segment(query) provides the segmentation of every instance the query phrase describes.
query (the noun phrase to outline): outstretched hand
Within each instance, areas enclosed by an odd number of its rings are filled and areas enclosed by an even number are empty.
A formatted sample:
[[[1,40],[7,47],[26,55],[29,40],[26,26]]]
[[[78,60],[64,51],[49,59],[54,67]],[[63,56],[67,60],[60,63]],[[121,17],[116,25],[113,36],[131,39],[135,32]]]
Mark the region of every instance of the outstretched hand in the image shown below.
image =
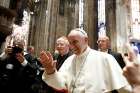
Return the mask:
[[[46,51],[48,52],[44,51],[41,51],[40,56],[40,61],[43,66],[44,67],[46,72],[48,73],[46,74],[53,74],[55,72],[56,66],[56,62],[54,61],[52,56],[50,52]]]

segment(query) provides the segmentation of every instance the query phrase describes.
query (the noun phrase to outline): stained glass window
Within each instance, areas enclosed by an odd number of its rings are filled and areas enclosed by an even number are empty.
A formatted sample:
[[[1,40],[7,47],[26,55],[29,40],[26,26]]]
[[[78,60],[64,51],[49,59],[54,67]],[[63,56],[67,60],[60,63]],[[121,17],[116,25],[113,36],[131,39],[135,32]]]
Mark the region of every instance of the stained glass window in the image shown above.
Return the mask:
[[[99,38],[101,36],[106,36],[106,29],[105,20],[106,22],[105,17],[105,0],[98,0],[98,32],[99,30],[98,34]]]
[[[138,39],[140,39],[140,14],[139,3],[140,5],[139,0],[131,0],[131,14],[132,16],[131,23],[132,21],[131,28],[133,38]]]
[[[84,4],[83,0],[79,0],[79,26],[82,30],[83,28],[83,10]]]

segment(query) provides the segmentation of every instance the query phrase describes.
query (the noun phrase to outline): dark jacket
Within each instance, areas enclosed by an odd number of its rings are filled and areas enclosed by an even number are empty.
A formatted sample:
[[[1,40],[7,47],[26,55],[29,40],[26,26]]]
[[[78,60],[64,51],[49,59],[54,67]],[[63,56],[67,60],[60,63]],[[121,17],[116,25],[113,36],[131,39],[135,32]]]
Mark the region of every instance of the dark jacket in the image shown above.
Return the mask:
[[[0,63],[0,89],[1,93],[2,93],[3,90],[3,93],[31,93],[31,85],[32,85],[34,81],[34,77],[36,76],[36,70],[32,67],[33,66],[29,63],[28,62],[26,66],[22,66],[20,62],[18,62],[18,60],[13,56],[9,56],[11,57],[8,57]]]
[[[56,67],[58,71],[64,62],[71,54],[69,51],[67,54],[62,56],[60,55],[58,55],[57,59],[56,57],[57,62]]]
[[[114,57],[117,61],[121,68],[123,68],[125,65],[125,63],[121,54],[116,52],[111,51],[111,49],[109,49],[108,52],[110,54],[113,56],[114,56]]]

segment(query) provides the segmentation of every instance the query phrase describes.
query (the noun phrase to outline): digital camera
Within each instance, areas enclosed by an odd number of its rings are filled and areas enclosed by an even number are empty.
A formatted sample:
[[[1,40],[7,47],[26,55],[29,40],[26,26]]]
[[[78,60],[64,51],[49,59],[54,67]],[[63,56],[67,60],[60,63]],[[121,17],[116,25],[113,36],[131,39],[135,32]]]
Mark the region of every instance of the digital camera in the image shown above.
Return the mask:
[[[17,46],[13,46],[15,47],[12,47],[12,54],[20,53],[24,50],[23,49]]]

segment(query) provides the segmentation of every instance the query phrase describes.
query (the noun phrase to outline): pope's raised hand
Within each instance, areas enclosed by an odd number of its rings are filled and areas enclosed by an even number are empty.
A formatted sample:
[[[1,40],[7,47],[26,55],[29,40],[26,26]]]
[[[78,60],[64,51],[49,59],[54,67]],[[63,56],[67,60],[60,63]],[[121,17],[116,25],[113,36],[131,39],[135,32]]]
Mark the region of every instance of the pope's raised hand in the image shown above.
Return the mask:
[[[52,56],[50,52],[46,51],[48,52],[44,51],[41,51],[40,56],[40,61],[43,66],[44,67],[46,72],[48,73],[46,74],[53,74],[55,72],[56,66],[56,62],[54,61]]]

